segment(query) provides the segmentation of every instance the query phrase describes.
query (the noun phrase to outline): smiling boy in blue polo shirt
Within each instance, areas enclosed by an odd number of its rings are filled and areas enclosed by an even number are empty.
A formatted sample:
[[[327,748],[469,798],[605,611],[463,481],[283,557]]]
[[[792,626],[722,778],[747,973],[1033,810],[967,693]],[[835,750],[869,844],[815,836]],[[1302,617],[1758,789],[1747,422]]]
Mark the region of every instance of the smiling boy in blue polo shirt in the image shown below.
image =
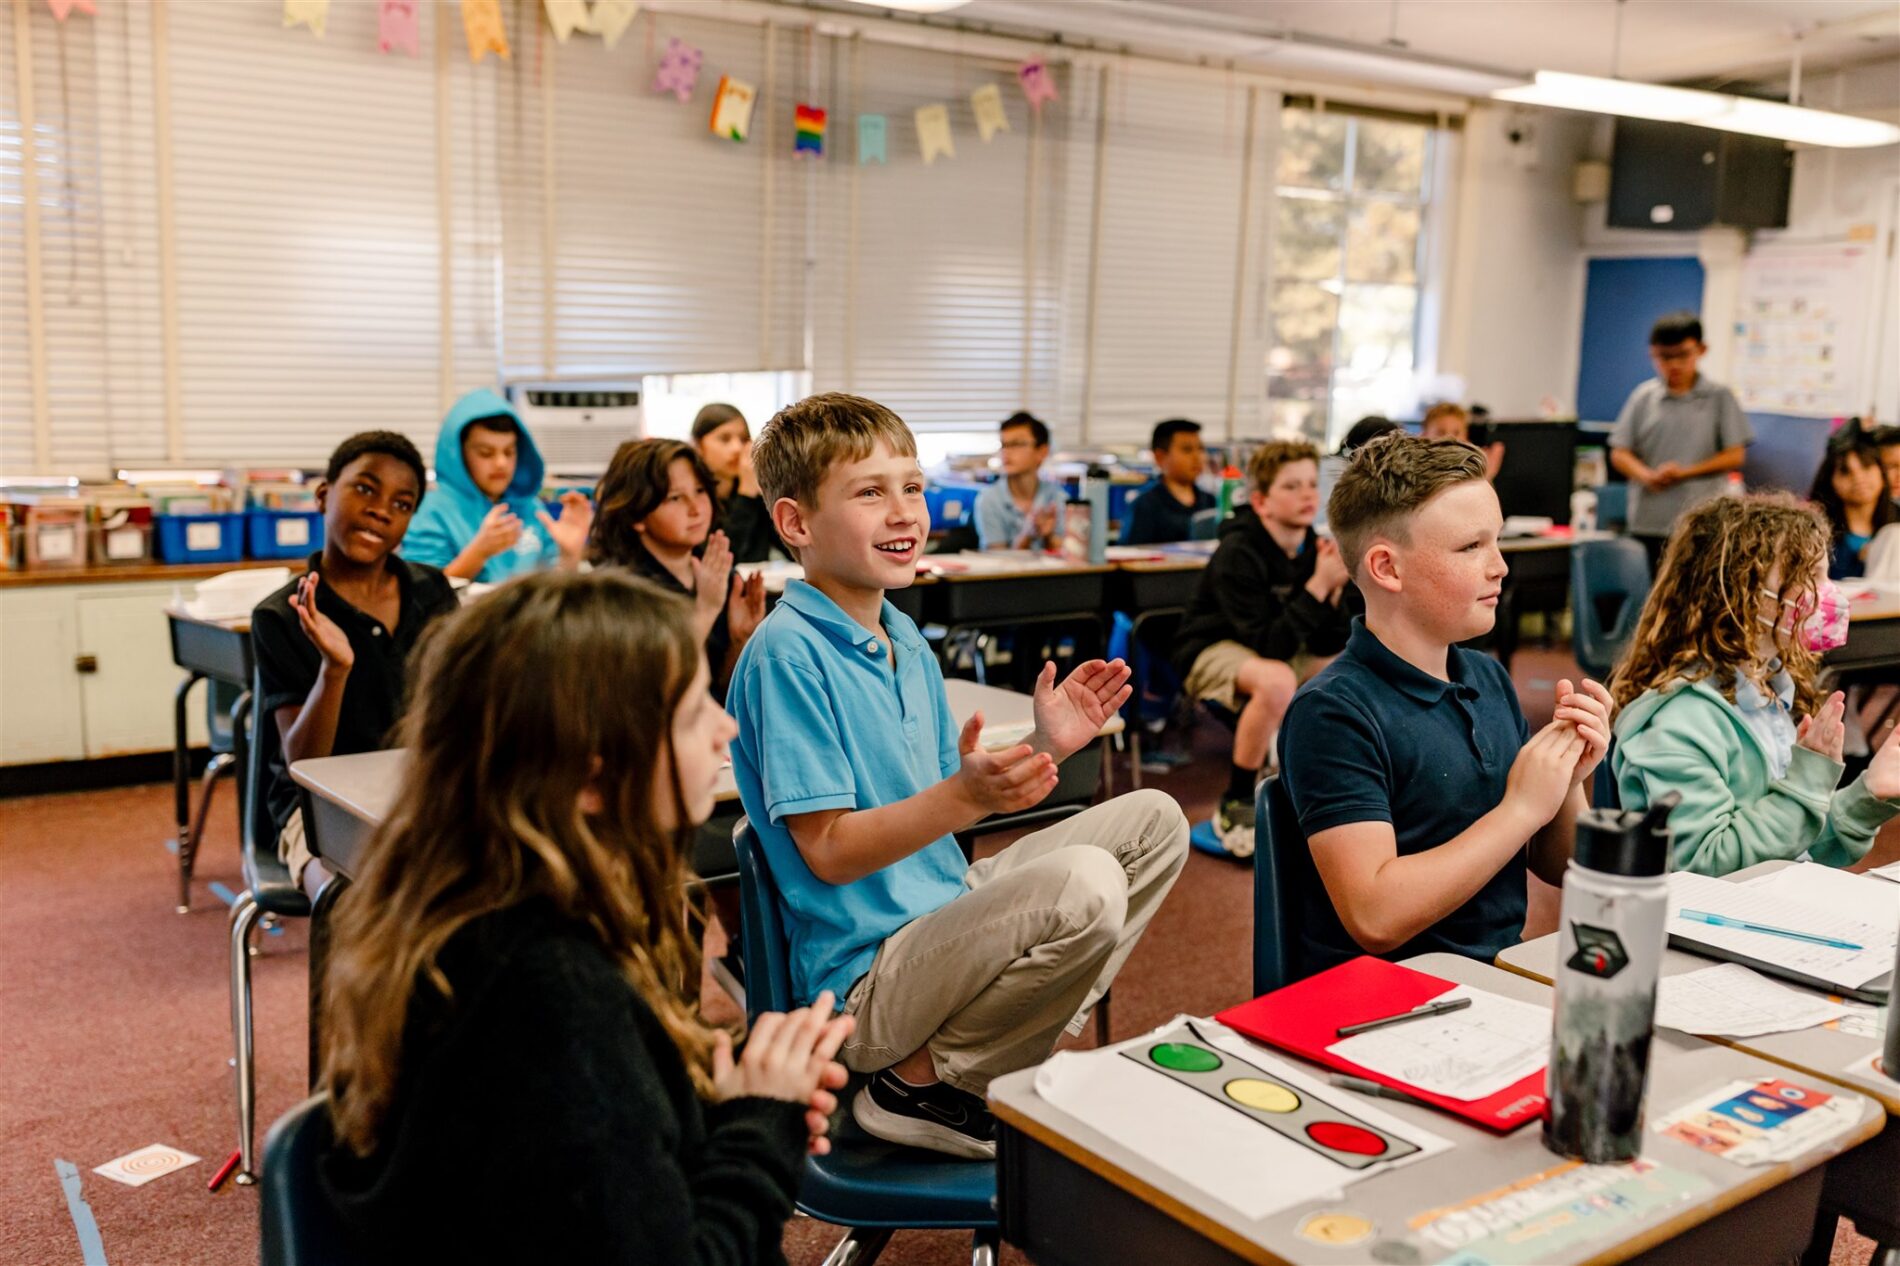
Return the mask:
[[[1488,961],[1521,937],[1527,906],[1525,867],[1559,885],[1573,846],[1575,816],[1586,808],[1582,789],[1607,749],[1611,700],[1599,683],[1561,681],[1552,724],[1530,735],[1510,675],[1495,660],[1457,645],[1491,630],[1507,567],[1497,545],[1503,519],[1481,450],[1461,441],[1423,439],[1395,433],[1359,448],[1330,495],[1329,523],[1366,603],[1343,652],[1295,696],[1279,731],[1283,778],[1308,848],[1288,850],[1303,975],[1366,953],[1394,959],[1444,950]]]
[[[982,1098],[991,1079],[1044,1060],[1065,1030],[1075,1033],[1111,982],[1184,864],[1188,826],[1176,802],[1152,789],[1120,797],[1018,841],[996,856],[968,867],[952,835],[991,814],[1029,809],[1055,788],[1057,764],[1089,742],[1129,695],[1127,666],[1093,660],[1056,685],[1053,665],[1045,666],[1034,695],[1035,730],[1023,744],[991,753],[979,746],[980,714],[959,730],[951,717],[937,660],[913,622],[885,600],[883,591],[912,584],[929,528],[914,439],[896,414],[862,397],[827,393],[780,411],[754,444],[755,469],[777,531],[806,571],[757,630],[735,668],[727,703],[740,728],[731,750],[739,792],[785,903],[796,998],[833,990],[858,1026],[838,1058],[855,1071],[874,1075],[851,1103],[857,1123],[877,1137],[970,1158],[994,1157],[994,1125]]]

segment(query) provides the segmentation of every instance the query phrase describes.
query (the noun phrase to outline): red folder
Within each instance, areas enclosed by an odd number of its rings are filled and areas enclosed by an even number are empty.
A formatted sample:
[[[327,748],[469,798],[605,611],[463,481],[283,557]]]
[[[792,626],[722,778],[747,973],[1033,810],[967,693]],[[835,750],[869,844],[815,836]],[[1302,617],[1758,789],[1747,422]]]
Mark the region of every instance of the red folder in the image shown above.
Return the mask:
[[[1489,1130],[1504,1133],[1545,1115],[1544,1070],[1530,1074],[1490,1097],[1477,1100],[1460,1100],[1429,1093],[1329,1054],[1325,1048],[1339,1041],[1337,1028],[1406,1011],[1454,988],[1455,983],[1367,955],[1218,1014],[1217,1020],[1244,1035],[1342,1072],[1395,1088]]]

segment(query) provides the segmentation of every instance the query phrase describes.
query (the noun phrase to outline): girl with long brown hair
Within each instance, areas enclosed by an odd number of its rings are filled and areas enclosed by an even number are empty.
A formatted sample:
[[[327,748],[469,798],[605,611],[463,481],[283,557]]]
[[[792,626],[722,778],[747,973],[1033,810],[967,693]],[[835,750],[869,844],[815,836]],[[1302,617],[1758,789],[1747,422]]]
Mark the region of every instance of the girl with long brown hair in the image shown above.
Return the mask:
[[[1611,676],[1611,691],[1619,709],[1611,758],[1623,809],[1642,809],[1671,790],[1683,796],[1670,818],[1675,868],[1720,876],[1766,860],[1800,858],[1843,867],[1865,855],[1882,824],[1900,812],[1900,732],[1888,737],[1861,778],[1842,788],[1845,698],[1838,691],[1823,698],[1817,684],[1823,652],[1845,641],[1847,602],[1827,577],[1830,533],[1815,509],[1784,494],[1716,497],[1684,515],[1670,539],[1625,658]]]
[[[597,566],[621,566],[693,602],[694,620],[706,649],[713,691],[721,700],[740,651],[765,614],[763,573],[734,577],[734,555],[725,533],[714,528],[718,505],[712,473],[691,446],[676,440],[643,439],[619,445],[596,490],[598,506],[589,541],[588,558]]]
[[[775,1263],[805,1151],[826,1151],[824,1128],[845,1072],[832,1058],[851,1021],[830,1018],[830,997],[788,1016],[761,1016],[736,1061],[729,1036],[702,1023],[688,994],[700,981],[699,953],[687,931],[683,839],[710,814],[733,723],[712,699],[687,604],[623,573],[537,574],[502,587],[432,631],[401,738],[410,755],[401,793],[337,912],[322,1009],[322,1074],[336,1140],[320,1166],[321,1187],[366,1261]]]

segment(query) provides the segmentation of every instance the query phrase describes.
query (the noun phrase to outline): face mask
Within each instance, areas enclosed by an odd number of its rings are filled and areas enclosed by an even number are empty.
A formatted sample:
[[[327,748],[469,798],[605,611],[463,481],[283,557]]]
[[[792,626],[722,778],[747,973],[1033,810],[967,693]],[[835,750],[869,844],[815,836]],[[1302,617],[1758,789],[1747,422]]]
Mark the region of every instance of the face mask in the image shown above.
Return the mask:
[[[1849,620],[1849,604],[1837,584],[1831,580],[1821,580],[1812,599],[1804,597],[1794,602],[1790,615],[1791,624],[1800,629],[1806,650],[1819,654],[1846,646]],[[1763,590],[1770,597],[1779,600],[1779,593]]]

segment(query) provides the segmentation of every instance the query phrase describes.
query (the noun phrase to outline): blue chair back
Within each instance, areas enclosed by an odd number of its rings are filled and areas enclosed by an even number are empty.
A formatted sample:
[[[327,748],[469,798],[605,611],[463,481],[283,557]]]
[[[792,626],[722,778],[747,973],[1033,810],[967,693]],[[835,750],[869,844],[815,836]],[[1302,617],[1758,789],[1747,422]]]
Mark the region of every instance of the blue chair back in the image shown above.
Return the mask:
[[[1207,509],[1195,513],[1190,520],[1190,539],[1198,541],[1216,539],[1219,525],[1219,513],[1217,509]]]
[[[333,1139],[327,1095],[316,1095],[294,1107],[273,1125],[266,1139],[260,1184],[261,1266],[345,1266],[365,1260],[350,1247],[349,1236],[320,1190],[316,1169]]]
[[[1615,742],[1613,737],[1610,745],[1593,776],[1591,803],[1593,808],[1616,810],[1621,808],[1620,793],[1613,767],[1612,759],[1615,749]]]
[[[1650,587],[1651,577],[1646,553],[1641,543],[1628,537],[1575,543],[1571,547],[1571,598],[1574,655],[1585,673],[1600,680],[1607,677],[1632,636]]]
[[[276,718],[259,711],[256,704],[262,697],[260,676],[254,668],[250,697],[237,718],[241,729],[248,723],[248,738],[241,735],[244,764],[242,775],[240,856],[245,885],[261,908],[274,915],[304,917],[310,913],[309,901],[279,857],[277,849],[277,829],[263,790],[270,759],[279,749]]]
[[[947,1158],[925,1151],[895,1146],[870,1137],[857,1128],[847,1107],[835,1123],[832,1153],[823,1157],[808,1157],[797,1206],[819,1220],[856,1228],[928,1229],[996,1228],[996,1164]],[[793,1004],[787,936],[781,898],[756,834],[743,817],[734,830],[734,849],[738,864],[747,1009],[750,1016],[790,1009]],[[839,1096],[847,1105],[852,1088]]]
[[[1596,522],[1598,527],[1608,530],[1620,529],[1627,526],[1628,515],[1629,487],[1628,483],[1617,482],[1603,484],[1596,487]]]
[[[1299,977],[1299,914],[1294,881],[1298,868],[1291,864],[1290,850],[1304,847],[1304,839],[1289,796],[1277,774],[1262,782],[1256,793],[1256,847],[1254,857],[1254,992],[1256,997],[1290,984]]]

